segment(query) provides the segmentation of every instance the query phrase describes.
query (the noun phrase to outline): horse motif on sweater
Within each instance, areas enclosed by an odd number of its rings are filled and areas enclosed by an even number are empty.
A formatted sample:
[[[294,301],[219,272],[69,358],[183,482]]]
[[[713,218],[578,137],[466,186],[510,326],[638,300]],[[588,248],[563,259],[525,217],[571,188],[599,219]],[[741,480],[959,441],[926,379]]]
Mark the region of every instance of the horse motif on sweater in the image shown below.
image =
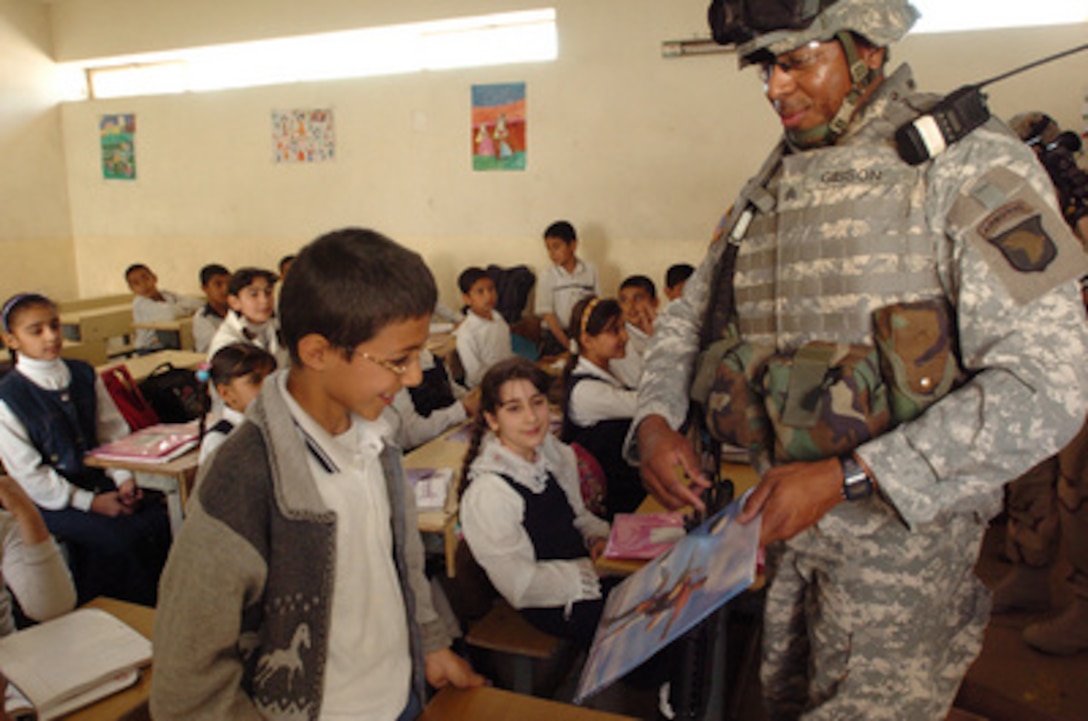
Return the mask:
[[[287,688],[291,690],[295,675],[302,676],[302,661],[300,655],[300,649],[309,649],[311,644],[310,630],[306,623],[300,623],[297,627],[287,648],[273,650],[259,659],[254,678],[256,684],[265,685],[281,670],[286,672]]]

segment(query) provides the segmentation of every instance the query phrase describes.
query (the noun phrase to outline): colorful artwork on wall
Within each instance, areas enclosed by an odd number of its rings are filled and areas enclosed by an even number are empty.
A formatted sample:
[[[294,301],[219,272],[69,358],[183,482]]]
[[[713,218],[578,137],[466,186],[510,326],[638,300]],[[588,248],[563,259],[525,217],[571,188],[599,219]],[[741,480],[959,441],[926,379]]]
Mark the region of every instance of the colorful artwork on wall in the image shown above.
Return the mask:
[[[278,163],[307,163],[329,161],[335,159],[335,136],[332,109],[294,109],[292,110],[273,110],[271,116],[274,159]]]
[[[135,133],[135,114],[120,114],[99,116],[99,128],[103,178],[110,179],[135,180],[136,174],[134,139]]]
[[[479,171],[502,170],[525,170],[527,157],[526,108],[526,83],[472,85],[472,125],[471,129],[473,169]]]

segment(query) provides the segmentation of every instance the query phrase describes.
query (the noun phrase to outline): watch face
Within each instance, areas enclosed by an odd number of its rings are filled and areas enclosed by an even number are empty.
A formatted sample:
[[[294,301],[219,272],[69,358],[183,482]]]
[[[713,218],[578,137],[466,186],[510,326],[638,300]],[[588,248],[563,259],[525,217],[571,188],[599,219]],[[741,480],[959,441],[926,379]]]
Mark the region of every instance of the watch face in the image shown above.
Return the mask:
[[[855,459],[848,457],[841,460],[844,477],[842,489],[843,497],[849,501],[859,500],[870,497],[873,491],[873,485],[871,480],[860,465]]]

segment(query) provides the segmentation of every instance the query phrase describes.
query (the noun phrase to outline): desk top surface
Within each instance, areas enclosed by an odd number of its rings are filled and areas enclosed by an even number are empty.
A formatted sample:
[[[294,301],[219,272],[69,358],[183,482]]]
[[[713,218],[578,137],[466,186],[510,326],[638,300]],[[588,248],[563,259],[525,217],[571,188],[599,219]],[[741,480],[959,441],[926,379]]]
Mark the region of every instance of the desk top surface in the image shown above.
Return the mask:
[[[417,721],[509,721],[513,719],[520,721],[637,721],[630,717],[603,712],[488,687],[463,690],[450,688],[444,689],[433,698]]]
[[[460,424],[448,430],[438,437],[405,454],[403,464],[406,469],[452,468],[454,473],[446,506],[443,510],[419,511],[418,516],[420,530],[426,532],[438,532],[443,530],[451,517],[456,514],[457,508],[456,487],[459,481],[461,465],[468,446],[466,442],[450,440],[450,436],[456,434],[464,428],[466,424]]]
[[[163,363],[170,363],[175,367],[195,370],[206,358],[206,354],[181,350],[163,350],[145,355],[121,360],[110,361],[95,368],[100,373],[108,369],[122,364],[126,366],[134,381],[140,383],[159,365]]]
[[[118,314],[122,315],[127,314],[131,319],[132,307],[131,302],[120,304],[76,310],[62,311],[59,314],[62,325],[78,325],[84,320]]]

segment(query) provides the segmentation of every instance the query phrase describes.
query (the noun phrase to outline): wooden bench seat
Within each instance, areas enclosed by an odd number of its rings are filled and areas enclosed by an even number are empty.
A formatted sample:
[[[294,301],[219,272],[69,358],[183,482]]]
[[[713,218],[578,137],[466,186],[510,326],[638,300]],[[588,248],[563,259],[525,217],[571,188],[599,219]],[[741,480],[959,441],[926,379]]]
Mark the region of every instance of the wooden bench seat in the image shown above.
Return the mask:
[[[571,645],[564,640],[538,630],[524,619],[519,612],[502,599],[497,599],[489,612],[470,626],[465,638],[469,645],[495,652],[510,658],[513,674],[512,691],[531,695],[542,681],[541,677],[554,674],[536,674],[537,667],[542,668],[549,664],[558,668]]]

